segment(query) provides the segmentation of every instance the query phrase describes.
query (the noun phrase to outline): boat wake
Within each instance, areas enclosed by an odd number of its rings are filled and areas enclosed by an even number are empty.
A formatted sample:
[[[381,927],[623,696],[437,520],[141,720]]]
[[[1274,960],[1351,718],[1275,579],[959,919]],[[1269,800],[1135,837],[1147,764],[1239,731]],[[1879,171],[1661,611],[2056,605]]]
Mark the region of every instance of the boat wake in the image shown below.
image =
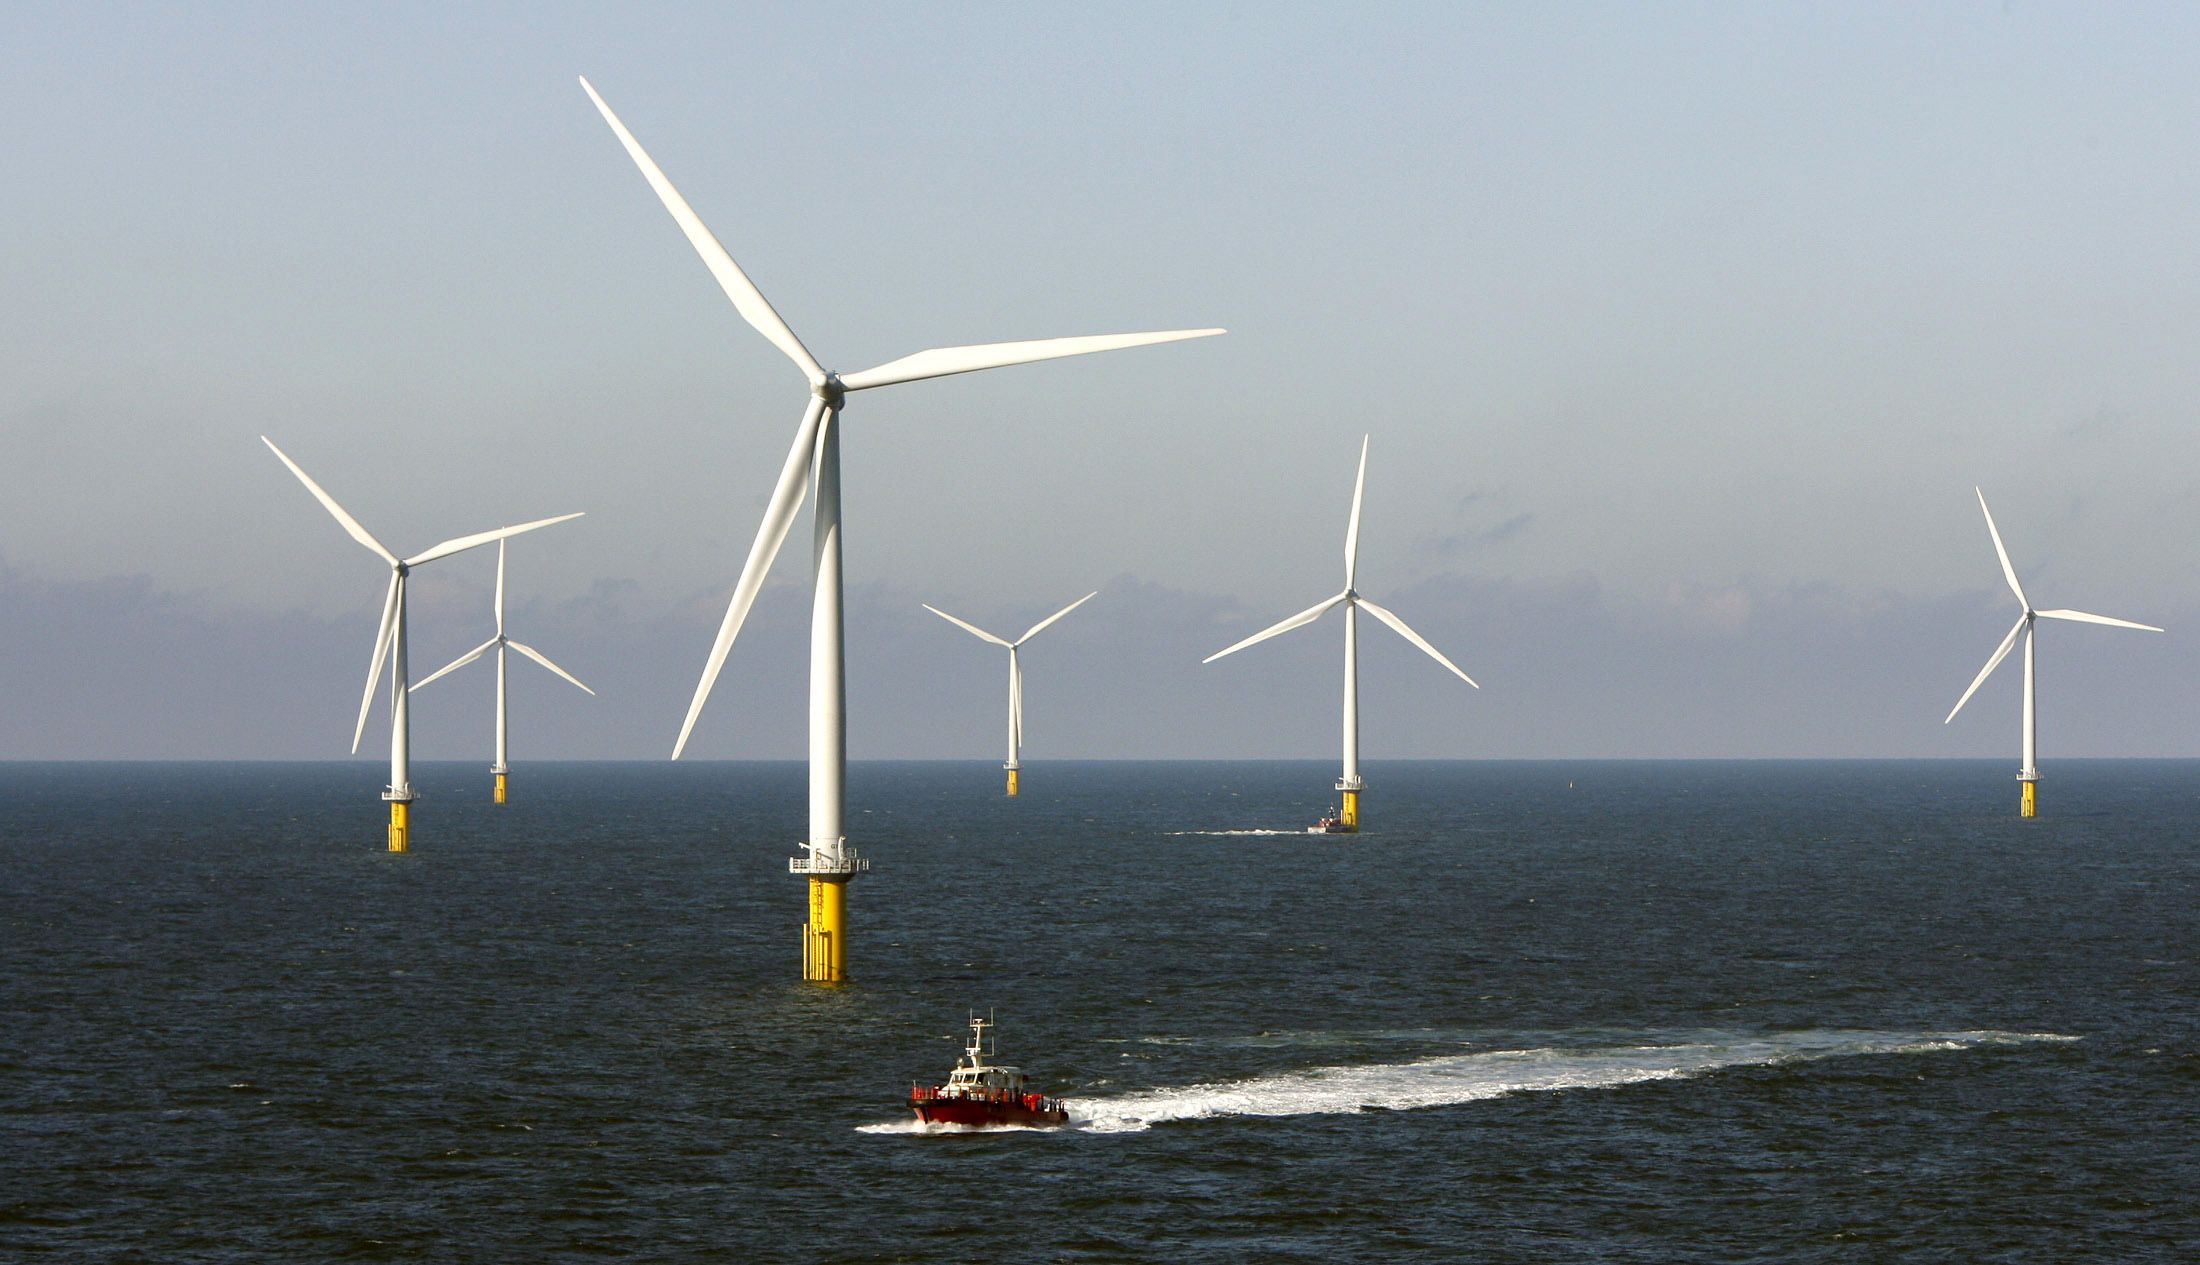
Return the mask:
[[[1090,1132],[1137,1132],[1163,1122],[1229,1116],[1286,1116],[1456,1105],[1515,1093],[1611,1087],[1655,1080],[1686,1078],[1729,1067],[1772,1065],[1860,1055],[1921,1053],[2076,1039],[2068,1036],[1987,1031],[1927,1033],[1817,1030],[1757,1035],[1722,1033],[1682,1034],[1653,1045],[1494,1050],[1390,1064],[1330,1066],[1104,1098],[1072,1099],[1068,1105],[1071,1127]]]
[[[1166,832],[1169,836],[1176,837],[1196,836],[1205,837],[1238,837],[1302,835],[1307,832],[1302,828],[1296,830],[1286,829],[1250,828],[1246,829],[1184,830]]]
[[[967,1125],[946,1123],[929,1124],[911,1119],[857,1126],[856,1132],[873,1134],[943,1135],[1013,1133],[1040,1133],[1057,1131],[1070,1126],[1060,1125],[1034,1125],[1012,1124]]]

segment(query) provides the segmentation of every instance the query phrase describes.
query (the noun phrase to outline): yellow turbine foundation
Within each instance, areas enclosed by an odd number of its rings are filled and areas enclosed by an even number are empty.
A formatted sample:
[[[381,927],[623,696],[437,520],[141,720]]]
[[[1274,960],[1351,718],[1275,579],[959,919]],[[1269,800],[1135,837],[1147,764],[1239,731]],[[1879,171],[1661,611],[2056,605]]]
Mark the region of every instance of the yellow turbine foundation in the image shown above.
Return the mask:
[[[1357,832],[1359,828],[1359,816],[1358,805],[1359,791],[1347,789],[1340,792],[1339,822],[1347,831]]]
[[[1017,796],[1019,792],[1018,779],[1020,770],[1010,767],[1006,772],[1006,795],[1012,797]]]
[[[809,921],[803,929],[803,965],[805,981],[835,983],[844,981],[845,925],[845,878],[831,879],[812,877],[809,881]]]
[[[390,816],[388,832],[388,850],[393,853],[404,853],[409,851],[409,801],[391,800],[390,805]]]
[[[2026,818],[2036,817],[2036,782],[2031,780],[2025,780],[2020,783],[2021,787],[2020,816]]]
[[[508,773],[499,771],[494,774],[493,802],[497,804],[504,804],[507,800],[507,783]]]

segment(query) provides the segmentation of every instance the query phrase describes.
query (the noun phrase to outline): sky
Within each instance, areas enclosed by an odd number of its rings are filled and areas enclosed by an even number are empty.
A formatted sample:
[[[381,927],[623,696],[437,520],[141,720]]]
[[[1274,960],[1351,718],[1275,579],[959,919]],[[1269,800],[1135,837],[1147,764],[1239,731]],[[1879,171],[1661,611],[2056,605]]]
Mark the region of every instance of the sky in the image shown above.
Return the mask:
[[[511,545],[512,631],[599,690],[594,700],[528,665],[514,666],[514,758],[664,758],[806,399],[802,377],[733,311],[578,87],[587,74],[819,359],[850,372],[930,346],[1213,324],[1228,336],[893,387],[851,399],[844,426],[851,755],[862,758],[1001,756],[1006,656],[922,611],[923,601],[1009,635],[1093,588],[1101,594],[1026,649],[1027,758],[1328,757],[1338,747],[1338,617],[1203,667],[1200,658],[1336,591],[1356,453],[1371,436],[1359,584],[1477,677],[1475,692],[1370,621],[1362,629],[1363,754],[1373,779],[1383,758],[2016,757],[2018,663],[2008,662],[1950,726],[1940,722],[2016,616],[1971,489],[1983,487],[2034,602],[2159,623],[2162,635],[2058,624],[2040,634],[2042,756],[2200,755],[2200,76],[2200,10],[2172,5],[639,5],[195,5],[8,6],[0,20],[0,624],[0,758],[338,759],[346,754],[386,577],[257,441],[267,434],[399,553],[510,521],[588,512]],[[802,755],[808,568],[801,532],[780,560],[689,748],[694,759],[786,759]],[[412,585],[416,678],[488,637],[491,549],[423,566]],[[488,760],[491,674],[477,666],[422,691],[413,712],[418,758]],[[378,719],[359,758],[387,753]]]

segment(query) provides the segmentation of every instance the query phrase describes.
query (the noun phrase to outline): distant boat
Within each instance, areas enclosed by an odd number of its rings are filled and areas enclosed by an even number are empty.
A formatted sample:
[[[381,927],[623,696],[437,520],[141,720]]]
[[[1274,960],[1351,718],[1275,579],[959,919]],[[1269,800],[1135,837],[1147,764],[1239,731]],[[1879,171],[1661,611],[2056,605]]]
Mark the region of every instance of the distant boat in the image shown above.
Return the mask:
[[[1356,833],[1355,829],[1343,821],[1337,812],[1333,811],[1305,829],[1307,834],[1339,834]]]
[[[971,1017],[972,1034],[961,1059],[944,1084],[911,1087],[910,1105],[921,1123],[983,1127],[1017,1125],[1060,1125],[1067,1121],[1066,1104],[1061,1100],[1030,1091],[1028,1076],[1018,1068],[987,1063],[985,1049],[985,1030],[993,1024],[990,1020]]]

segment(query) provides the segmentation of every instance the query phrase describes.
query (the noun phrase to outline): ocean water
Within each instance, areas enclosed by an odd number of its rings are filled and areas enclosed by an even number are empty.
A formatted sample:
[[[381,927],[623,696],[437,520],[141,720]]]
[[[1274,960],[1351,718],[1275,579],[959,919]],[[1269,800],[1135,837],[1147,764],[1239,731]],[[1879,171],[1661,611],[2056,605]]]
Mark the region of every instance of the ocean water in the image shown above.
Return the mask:
[[[65,1261],[2195,1261],[2200,1248],[2200,761],[2056,761],[2042,785],[2043,818],[2020,821],[2008,762],[1535,762],[1371,764],[1360,837],[1291,834],[1329,805],[1330,763],[1032,763],[1013,802],[990,763],[858,764],[851,772],[850,838],[876,865],[849,890],[851,984],[824,989],[798,982],[802,884],[785,872],[805,812],[800,765],[523,764],[500,810],[479,764],[423,766],[410,856],[383,852],[379,767],[366,764],[0,766],[0,1259]],[[920,1130],[900,1104],[909,1083],[945,1074],[972,1010],[998,1013],[1002,1056],[1073,1101],[1070,1127],[981,1133]]]

